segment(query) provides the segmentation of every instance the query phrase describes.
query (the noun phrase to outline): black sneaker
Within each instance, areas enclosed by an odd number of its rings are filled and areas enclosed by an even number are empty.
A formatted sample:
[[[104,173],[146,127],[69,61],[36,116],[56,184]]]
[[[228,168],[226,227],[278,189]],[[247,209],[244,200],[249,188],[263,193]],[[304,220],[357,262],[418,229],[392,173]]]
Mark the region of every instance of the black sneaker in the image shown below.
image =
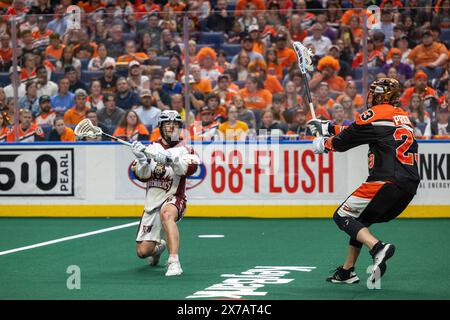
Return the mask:
[[[354,267],[353,267],[348,270],[343,269],[343,266],[339,266],[334,272],[334,274],[328,277],[327,277],[326,281],[334,283],[345,283],[349,284],[358,283],[359,279],[357,275],[354,271]]]
[[[386,261],[394,255],[395,251],[395,247],[393,244],[378,242],[373,248],[370,252],[373,259],[373,269],[369,278],[369,280],[373,283],[384,275],[387,268]]]

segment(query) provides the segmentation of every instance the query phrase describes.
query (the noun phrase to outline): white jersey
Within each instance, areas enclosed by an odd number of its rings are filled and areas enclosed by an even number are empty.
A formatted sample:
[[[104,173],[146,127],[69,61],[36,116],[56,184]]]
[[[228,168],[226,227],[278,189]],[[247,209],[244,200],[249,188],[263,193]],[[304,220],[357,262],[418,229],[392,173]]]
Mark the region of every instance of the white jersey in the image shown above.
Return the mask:
[[[197,169],[197,163],[201,162],[195,154],[192,148],[186,145],[179,144],[171,149],[159,139],[146,147],[158,151],[165,151],[170,153],[173,160],[171,164],[163,165],[150,159],[147,163],[141,163],[136,160],[133,164],[132,169],[138,179],[147,182],[147,191],[144,212],[149,213],[156,209],[160,208],[164,203],[176,198],[175,205],[178,209],[181,216],[186,199],[185,192],[186,180],[187,176],[192,175]],[[185,155],[193,155],[190,158]]]

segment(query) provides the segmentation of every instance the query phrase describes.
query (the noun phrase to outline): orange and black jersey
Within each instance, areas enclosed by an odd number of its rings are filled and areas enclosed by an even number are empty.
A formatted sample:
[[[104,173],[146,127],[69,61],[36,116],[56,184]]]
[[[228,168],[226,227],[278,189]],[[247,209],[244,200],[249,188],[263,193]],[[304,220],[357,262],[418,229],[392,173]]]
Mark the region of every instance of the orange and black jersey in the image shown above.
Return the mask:
[[[399,187],[410,193],[415,194],[420,180],[418,169],[418,145],[415,138],[413,128],[408,117],[407,113],[400,109],[387,104],[383,104],[372,107],[360,115],[355,122],[348,127],[344,128],[335,126],[331,129],[336,135],[326,141],[325,145],[328,150],[337,151],[345,151],[360,145],[369,144],[369,150],[368,159],[369,175],[367,181],[390,181],[398,184]]]

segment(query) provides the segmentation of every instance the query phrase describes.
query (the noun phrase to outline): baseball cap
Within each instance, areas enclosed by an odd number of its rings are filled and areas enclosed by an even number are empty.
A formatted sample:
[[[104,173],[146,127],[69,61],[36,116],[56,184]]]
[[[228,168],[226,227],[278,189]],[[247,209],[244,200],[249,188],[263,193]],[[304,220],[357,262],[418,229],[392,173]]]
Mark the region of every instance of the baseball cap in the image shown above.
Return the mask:
[[[11,75],[14,71],[14,69],[12,65],[9,70],[9,74]],[[17,66],[17,72],[20,73],[21,71],[21,67],[19,66]]]
[[[140,66],[140,63],[136,60],[134,60],[130,62],[128,66],[130,67],[128,68],[131,68],[135,66]]]
[[[200,114],[211,114],[212,112],[212,111],[209,107],[205,105],[205,106],[202,107],[200,111]]]
[[[149,96],[151,97],[151,91],[148,89],[143,89],[141,92],[140,97],[144,97]]]
[[[76,68],[74,66],[70,65],[68,66],[66,66],[64,70],[66,74],[70,72],[76,72]]]
[[[286,40],[287,40],[286,36],[283,34],[277,34],[275,38],[275,41]]]
[[[329,50],[334,49],[335,49],[339,51],[340,51],[340,50],[339,46],[335,45],[332,45]]]
[[[173,84],[175,81],[176,83],[176,77],[174,72],[172,71],[166,71],[162,79],[162,83]]]
[[[249,34],[247,33],[243,35],[242,40],[243,41],[253,41],[253,40]]]
[[[248,32],[259,31],[259,29],[258,25],[250,25],[248,30],[250,31]]]
[[[104,62],[102,67],[104,68],[102,69],[105,69],[111,66],[114,67],[115,67],[115,61],[108,59],[107,58]]]
[[[87,94],[86,91],[84,89],[78,88],[80,89],[75,90],[74,94],[76,95],[74,96],[85,96],[86,98]]]
[[[39,104],[43,103],[44,102],[49,102],[51,101],[51,97],[47,95],[42,95],[39,99]]]
[[[222,81],[220,80],[225,79],[228,81],[229,80],[229,76],[226,74],[222,74],[218,76],[218,81]]]
[[[189,83],[195,83],[195,81],[193,77],[193,75],[189,75],[188,79],[189,81]],[[186,80],[185,76],[182,76],[181,81],[182,85],[183,84],[187,81]]]

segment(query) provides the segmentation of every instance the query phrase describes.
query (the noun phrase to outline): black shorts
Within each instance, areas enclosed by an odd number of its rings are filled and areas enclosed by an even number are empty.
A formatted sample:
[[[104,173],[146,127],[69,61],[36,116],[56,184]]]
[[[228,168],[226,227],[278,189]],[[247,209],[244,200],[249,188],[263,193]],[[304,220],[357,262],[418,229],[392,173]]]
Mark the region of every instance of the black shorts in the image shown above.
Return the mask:
[[[394,219],[401,214],[413,199],[414,195],[403,190],[394,183],[386,182],[365,182],[349,196],[346,200],[337,210],[337,214],[343,217],[351,216],[362,223],[367,227],[375,223],[387,222]]]

